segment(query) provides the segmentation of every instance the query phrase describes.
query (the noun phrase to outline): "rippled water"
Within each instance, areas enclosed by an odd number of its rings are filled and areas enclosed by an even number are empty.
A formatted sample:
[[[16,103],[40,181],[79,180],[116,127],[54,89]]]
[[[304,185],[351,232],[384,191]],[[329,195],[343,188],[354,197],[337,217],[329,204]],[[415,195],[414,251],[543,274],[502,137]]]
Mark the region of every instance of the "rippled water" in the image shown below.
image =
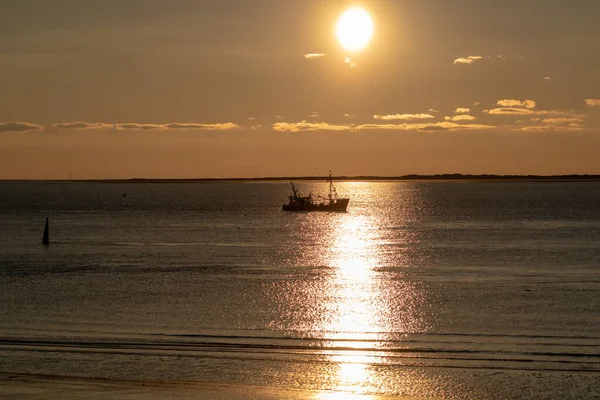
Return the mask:
[[[348,213],[287,213],[280,210],[290,191],[286,183],[5,183],[0,185],[0,371],[5,377],[44,376],[149,382],[204,382],[323,391],[317,396],[361,394],[432,398],[593,398],[600,395],[600,183],[338,183],[338,192],[351,197]],[[46,214],[50,217],[51,244],[47,249],[39,244]],[[304,190],[324,194],[327,183],[299,183]]]

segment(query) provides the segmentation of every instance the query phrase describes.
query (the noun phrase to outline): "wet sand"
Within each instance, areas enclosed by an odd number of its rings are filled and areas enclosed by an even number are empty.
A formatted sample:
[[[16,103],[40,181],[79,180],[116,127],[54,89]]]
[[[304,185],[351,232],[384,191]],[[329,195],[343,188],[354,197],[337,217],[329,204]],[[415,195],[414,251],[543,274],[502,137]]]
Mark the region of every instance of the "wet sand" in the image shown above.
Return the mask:
[[[195,382],[149,381],[96,379],[64,376],[0,373],[0,397],[4,399],[91,399],[102,400],[117,399],[122,400],[145,399],[179,399],[183,400],[192,399],[236,400],[257,399],[273,400],[278,399],[298,400],[303,399],[328,400],[340,399],[373,400],[384,400],[398,397],[364,395],[343,392],[315,391],[296,389],[219,384]],[[416,398],[401,397],[401,399],[415,400]]]

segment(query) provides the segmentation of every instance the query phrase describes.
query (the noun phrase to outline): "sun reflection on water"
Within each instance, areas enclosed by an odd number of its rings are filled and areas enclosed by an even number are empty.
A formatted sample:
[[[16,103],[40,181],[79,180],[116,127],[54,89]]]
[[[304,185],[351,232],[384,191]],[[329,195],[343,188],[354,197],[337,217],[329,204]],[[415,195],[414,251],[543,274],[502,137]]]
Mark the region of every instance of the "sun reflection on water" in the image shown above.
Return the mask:
[[[397,264],[406,262],[406,254],[401,253],[408,247],[396,230],[393,239],[383,236],[391,231],[385,227],[394,221],[385,220],[385,215],[367,212],[347,213],[331,220],[324,262],[333,269],[326,286],[328,303],[325,308],[326,317],[320,320],[327,322],[323,329],[330,340],[329,347],[333,350],[329,360],[337,365],[333,391],[343,393],[346,397],[350,394],[360,395],[377,392],[377,388],[384,383],[376,381],[380,378],[373,370],[374,366],[386,362],[381,352],[383,344],[395,333],[409,330],[420,324],[414,313],[418,295],[414,290],[414,286],[404,280]],[[383,267],[388,266],[397,268],[391,276]]]
[[[317,339],[314,346],[327,362],[320,368],[319,388],[329,391],[322,398],[350,398],[354,396],[401,391],[407,384],[406,380],[389,382],[389,369],[398,362],[398,348],[404,348],[407,335],[427,331],[429,322],[426,308],[429,300],[414,277],[417,266],[423,262],[419,231],[411,227],[420,197],[414,188],[395,185],[343,183],[337,190],[351,197],[349,213],[314,213],[293,215],[289,222],[293,227],[291,240],[294,244],[286,255],[293,274],[301,276],[300,280],[283,280],[277,284],[281,289],[275,292],[282,295],[273,302],[279,309],[279,319],[273,322],[273,328],[294,332],[303,337]],[[314,185],[313,192],[319,192],[319,186]]]
[[[331,348],[351,349],[331,355],[331,360],[338,365],[335,390],[347,393],[363,393],[367,390],[371,376],[369,365],[373,358],[360,354],[361,350],[369,350],[374,344],[369,341],[376,332],[387,331],[387,322],[381,318],[380,308],[382,304],[381,292],[375,270],[380,262],[377,252],[377,227],[373,225],[373,220],[365,216],[346,215],[338,224],[334,232],[338,232],[332,239],[327,257],[329,265],[335,268],[330,286],[332,303],[329,310],[332,314],[330,325],[326,329],[331,335]]]

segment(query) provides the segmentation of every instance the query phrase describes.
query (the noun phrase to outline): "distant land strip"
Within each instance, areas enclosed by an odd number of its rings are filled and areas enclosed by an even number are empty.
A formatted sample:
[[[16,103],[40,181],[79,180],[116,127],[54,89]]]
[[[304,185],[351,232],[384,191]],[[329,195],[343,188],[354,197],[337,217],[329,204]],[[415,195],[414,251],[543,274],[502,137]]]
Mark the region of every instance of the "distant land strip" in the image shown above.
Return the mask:
[[[587,181],[600,181],[600,175],[584,174],[556,175],[502,175],[482,174],[478,175],[464,174],[443,174],[427,175],[412,174],[400,176],[334,176],[332,180],[341,182],[346,181],[362,181],[366,182],[389,181],[472,181],[495,182],[520,181],[527,182],[557,182],[572,181],[576,182]],[[80,182],[103,183],[194,183],[229,182],[267,182],[290,181],[328,181],[328,176],[287,176],[283,177],[228,178],[160,178],[102,179],[45,180],[35,180],[5,179],[0,182]]]

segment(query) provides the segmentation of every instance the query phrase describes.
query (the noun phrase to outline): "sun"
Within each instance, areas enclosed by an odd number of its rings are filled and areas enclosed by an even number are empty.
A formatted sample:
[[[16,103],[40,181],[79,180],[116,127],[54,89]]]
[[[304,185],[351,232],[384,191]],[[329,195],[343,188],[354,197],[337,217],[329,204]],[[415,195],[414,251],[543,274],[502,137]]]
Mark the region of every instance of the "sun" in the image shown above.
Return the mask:
[[[371,18],[367,12],[361,8],[351,8],[343,13],[337,22],[336,31],[336,35],[339,42],[342,47],[349,51],[359,51],[366,47],[371,39],[373,34],[373,23]]]

